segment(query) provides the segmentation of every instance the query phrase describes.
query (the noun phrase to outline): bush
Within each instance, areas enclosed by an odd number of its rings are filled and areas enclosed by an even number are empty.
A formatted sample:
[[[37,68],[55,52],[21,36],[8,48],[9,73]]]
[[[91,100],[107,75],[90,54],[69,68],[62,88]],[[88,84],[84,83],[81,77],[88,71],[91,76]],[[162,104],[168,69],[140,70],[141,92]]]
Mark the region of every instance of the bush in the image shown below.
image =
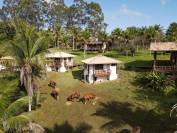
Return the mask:
[[[130,49],[131,56],[134,56],[136,51],[135,47],[133,46],[131,46]]]
[[[136,82],[144,88],[147,89],[149,89],[155,92],[161,92],[169,86],[172,86],[174,84],[173,81],[169,80],[167,76],[164,74],[149,73],[147,74],[148,73],[144,74],[142,76],[142,74],[137,76],[136,78]]]

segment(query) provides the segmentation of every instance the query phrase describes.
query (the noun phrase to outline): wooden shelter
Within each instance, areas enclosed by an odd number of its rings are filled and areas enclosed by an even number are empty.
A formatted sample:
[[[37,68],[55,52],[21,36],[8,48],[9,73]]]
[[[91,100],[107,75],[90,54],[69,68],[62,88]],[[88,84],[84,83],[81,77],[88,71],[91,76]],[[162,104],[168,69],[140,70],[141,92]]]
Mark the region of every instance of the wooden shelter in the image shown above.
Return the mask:
[[[150,51],[153,52],[154,56],[154,59],[153,70],[157,72],[161,72],[170,73],[177,72],[177,43],[173,42],[161,42],[157,43],[151,43],[150,47]],[[170,53],[170,55],[169,60],[158,60],[157,57],[158,52],[166,52]]]
[[[65,72],[70,68],[68,67],[72,67],[73,65],[73,58],[75,57],[74,55],[62,52],[53,52],[46,54],[47,64],[46,62],[46,67],[47,71],[52,71]]]
[[[107,80],[114,80],[118,78],[117,69],[117,64],[122,62],[105,56],[100,55],[98,56],[97,56],[83,60],[82,61],[84,64],[84,77],[85,81],[88,81],[90,83],[101,82]]]
[[[97,41],[92,41],[88,42],[85,46],[85,47],[84,46],[84,45],[80,48],[83,50],[85,48],[85,50],[88,51],[96,51],[109,50],[110,48],[110,43],[109,42]]]

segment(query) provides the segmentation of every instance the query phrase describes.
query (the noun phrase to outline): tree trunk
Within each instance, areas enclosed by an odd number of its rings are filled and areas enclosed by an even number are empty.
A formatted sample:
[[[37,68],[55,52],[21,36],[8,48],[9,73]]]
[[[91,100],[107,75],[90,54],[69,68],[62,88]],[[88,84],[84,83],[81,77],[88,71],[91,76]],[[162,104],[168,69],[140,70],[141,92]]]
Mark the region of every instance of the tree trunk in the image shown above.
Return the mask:
[[[20,71],[20,82],[21,86],[24,85],[24,67],[22,67]]]
[[[84,59],[85,57],[85,56],[87,48],[87,44],[84,44]]]
[[[73,51],[75,48],[75,36],[73,34]]]
[[[31,112],[32,108],[32,96],[28,96],[29,101],[28,106],[28,111]]]
[[[26,64],[23,66],[24,74],[23,80],[25,88],[28,94],[29,100],[29,111],[31,111],[32,101],[33,94],[32,79],[32,69],[30,65],[28,64]]]
[[[86,50],[84,48],[84,59],[85,57]]]

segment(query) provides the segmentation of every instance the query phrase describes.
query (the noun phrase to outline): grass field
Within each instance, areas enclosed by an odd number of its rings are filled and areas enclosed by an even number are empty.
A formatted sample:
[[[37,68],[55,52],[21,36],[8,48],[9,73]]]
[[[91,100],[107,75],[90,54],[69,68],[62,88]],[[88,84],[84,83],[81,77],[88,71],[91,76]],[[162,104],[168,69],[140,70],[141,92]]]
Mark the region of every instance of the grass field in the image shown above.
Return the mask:
[[[137,67],[152,67],[153,61],[153,54],[151,54],[149,50],[145,49],[142,50],[142,49],[137,52],[136,52],[135,56],[126,56],[121,54],[117,51],[107,51],[107,52],[103,54],[104,53],[92,52],[86,52],[85,58],[84,55],[83,51],[77,50],[74,51],[70,50],[61,50],[69,53],[70,53],[74,55],[76,55],[75,60],[75,64],[81,64],[81,60],[98,55],[103,55],[117,59],[122,61],[125,65],[125,67],[131,67],[133,69]],[[159,59],[168,60],[170,59],[170,55],[168,54],[164,54],[160,53],[162,54],[158,54],[157,58]],[[55,50],[56,52],[56,49]]]
[[[177,101],[176,95],[175,95],[170,91],[164,95],[165,94],[157,94],[144,90],[137,85],[134,80],[137,75],[143,72],[133,71],[139,67],[152,67],[152,61],[153,57],[148,50],[141,50],[133,57],[129,56],[127,57],[120,54],[116,51],[106,52],[104,55],[123,61],[125,67],[132,69],[118,69],[119,79],[114,81],[99,84],[91,85],[82,81],[82,67],[76,67],[68,72],[64,73],[60,73],[52,72],[47,74],[46,78],[38,81],[40,88],[41,95],[42,99],[46,99],[41,103],[41,107],[27,114],[31,117],[31,119],[42,125],[46,129],[47,133],[126,133],[126,131],[131,129],[131,127],[136,126],[140,126],[142,130],[142,133],[172,133],[176,129],[176,125],[177,121],[169,117],[169,113],[172,105],[176,103]],[[95,93],[99,99],[97,100],[95,106],[91,103],[84,104],[80,102],[75,102],[70,105],[67,104],[66,98],[75,91],[79,91],[83,94],[90,92]],[[5,92],[12,89],[17,87],[18,80],[13,77],[10,79],[11,76],[6,76],[7,78],[0,80],[0,100],[2,100],[2,96],[5,96]],[[71,51],[65,50],[68,52],[76,55],[75,62],[77,64],[81,64],[81,60],[90,57],[97,55],[102,53],[88,52],[84,58],[83,52],[77,51]],[[60,97],[58,101],[52,98],[50,94],[52,89],[48,86],[49,80],[53,80],[57,82],[57,87],[60,88]],[[164,55],[162,54],[158,56],[161,59],[169,59],[169,54]]]
[[[158,94],[154,94],[140,88],[134,84],[134,78],[139,73],[132,71],[119,70],[119,79],[115,81],[102,83],[101,84],[91,85],[84,83],[80,80],[81,75],[81,69],[73,69],[75,70],[65,73],[57,73],[53,72],[48,74],[46,79],[40,81],[41,90],[42,96],[46,97],[46,100],[42,104],[41,108],[38,109],[30,114],[32,119],[40,124],[45,127],[48,133],[83,133],[87,132],[92,133],[122,133],[127,130],[128,130],[133,126],[139,125],[142,129],[142,133],[170,133],[175,130],[176,126],[176,122],[174,119],[170,119],[169,114],[170,108],[177,100],[175,96],[162,95]],[[94,106],[89,102],[85,105],[79,102],[75,102],[68,106],[66,100],[66,99],[73,91],[79,91],[83,94],[88,92],[92,92],[96,94],[99,98]],[[60,88],[60,97],[58,101],[55,100],[50,96],[51,88],[48,87],[48,83],[51,79],[57,82],[57,87]]]

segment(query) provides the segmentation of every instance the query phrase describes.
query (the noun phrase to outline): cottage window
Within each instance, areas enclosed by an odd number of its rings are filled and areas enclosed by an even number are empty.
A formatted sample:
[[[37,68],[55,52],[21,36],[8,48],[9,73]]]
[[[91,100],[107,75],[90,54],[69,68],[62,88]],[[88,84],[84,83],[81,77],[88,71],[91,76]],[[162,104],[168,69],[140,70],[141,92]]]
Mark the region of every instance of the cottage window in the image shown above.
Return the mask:
[[[116,64],[111,64],[111,66],[116,66]]]
[[[103,70],[103,64],[96,64],[95,66],[95,70]]]

